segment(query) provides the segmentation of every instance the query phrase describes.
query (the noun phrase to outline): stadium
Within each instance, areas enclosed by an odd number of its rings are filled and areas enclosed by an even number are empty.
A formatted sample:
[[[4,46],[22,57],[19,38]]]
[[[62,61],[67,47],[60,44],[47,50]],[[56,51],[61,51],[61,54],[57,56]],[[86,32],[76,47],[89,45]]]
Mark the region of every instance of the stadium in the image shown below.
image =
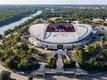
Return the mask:
[[[29,41],[32,44],[38,47],[50,49],[72,49],[72,48],[81,46],[86,44],[90,41],[92,32],[92,27],[90,25],[82,24],[65,23],[49,23],[47,24],[38,24],[32,25],[29,29],[30,34]]]

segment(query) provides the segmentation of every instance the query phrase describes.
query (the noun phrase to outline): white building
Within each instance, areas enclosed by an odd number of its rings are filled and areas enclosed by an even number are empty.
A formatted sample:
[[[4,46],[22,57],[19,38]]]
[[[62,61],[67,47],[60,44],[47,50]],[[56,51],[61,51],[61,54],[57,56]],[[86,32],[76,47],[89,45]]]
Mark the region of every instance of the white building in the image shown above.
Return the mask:
[[[93,17],[92,22],[97,23],[104,22],[104,20],[99,18],[94,18]]]
[[[85,44],[87,43],[89,39],[87,39],[91,33],[92,29],[91,26],[83,24],[79,24],[63,23],[51,23],[49,24],[38,24],[32,25],[29,29],[30,34],[29,41],[36,46],[44,48],[53,49],[72,49],[73,47],[82,46],[80,45]]]

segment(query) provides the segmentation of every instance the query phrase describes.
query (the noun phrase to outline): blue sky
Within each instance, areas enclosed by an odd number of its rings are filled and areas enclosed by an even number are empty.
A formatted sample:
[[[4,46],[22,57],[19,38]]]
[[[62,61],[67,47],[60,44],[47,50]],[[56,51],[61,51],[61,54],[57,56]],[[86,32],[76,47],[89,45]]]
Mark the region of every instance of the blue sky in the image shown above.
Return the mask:
[[[107,0],[0,0],[0,4],[107,4]]]

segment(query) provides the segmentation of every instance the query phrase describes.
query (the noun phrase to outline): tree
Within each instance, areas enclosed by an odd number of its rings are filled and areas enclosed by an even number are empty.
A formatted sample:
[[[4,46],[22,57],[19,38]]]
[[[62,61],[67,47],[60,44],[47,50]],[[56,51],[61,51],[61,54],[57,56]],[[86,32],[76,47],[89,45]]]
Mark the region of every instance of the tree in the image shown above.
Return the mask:
[[[98,67],[98,62],[97,62],[95,57],[91,57],[89,61],[89,69],[87,70],[93,70],[91,71],[96,70],[98,69],[97,65]]]
[[[49,23],[54,23],[56,22],[52,20],[48,20]]]
[[[93,53],[94,49],[93,47],[89,45],[90,46],[85,46],[85,51],[89,53]]]
[[[82,55],[83,51],[81,49],[77,49],[76,51],[76,55],[77,61],[80,65],[81,64],[83,63],[83,56]]]
[[[34,77],[30,76],[29,75],[28,80],[33,80],[33,78]]]
[[[64,68],[74,68],[75,66],[75,61],[69,60],[65,60],[64,63]]]
[[[56,59],[55,58],[51,58],[48,60],[47,67],[50,68],[56,68]]]
[[[56,21],[54,22],[59,23],[63,22],[65,21],[61,18],[58,18],[54,20]]]
[[[100,37],[101,42],[104,43],[106,41],[106,37],[104,35]]]
[[[0,80],[11,80],[10,75],[12,74],[8,71],[3,70],[0,75]]]
[[[28,49],[29,51],[28,45],[26,43],[22,43],[24,44],[21,44],[21,47],[22,49],[27,51]]]
[[[11,56],[4,61],[5,65],[11,68],[15,68],[16,66],[14,60],[15,60],[15,56]]]
[[[5,36],[13,32],[13,30],[9,29],[8,30],[4,32],[4,36]]]

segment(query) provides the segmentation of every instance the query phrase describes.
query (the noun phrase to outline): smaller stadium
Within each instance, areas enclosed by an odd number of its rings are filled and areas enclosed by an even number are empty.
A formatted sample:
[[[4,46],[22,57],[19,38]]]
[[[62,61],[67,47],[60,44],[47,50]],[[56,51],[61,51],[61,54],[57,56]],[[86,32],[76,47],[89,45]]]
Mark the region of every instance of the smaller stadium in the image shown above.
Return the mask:
[[[38,24],[32,25],[29,29],[30,34],[29,41],[32,44],[38,47],[50,49],[72,49],[72,48],[81,46],[86,44],[90,41],[92,32],[92,27],[90,25],[82,24],[65,23],[49,23],[47,24]]]

